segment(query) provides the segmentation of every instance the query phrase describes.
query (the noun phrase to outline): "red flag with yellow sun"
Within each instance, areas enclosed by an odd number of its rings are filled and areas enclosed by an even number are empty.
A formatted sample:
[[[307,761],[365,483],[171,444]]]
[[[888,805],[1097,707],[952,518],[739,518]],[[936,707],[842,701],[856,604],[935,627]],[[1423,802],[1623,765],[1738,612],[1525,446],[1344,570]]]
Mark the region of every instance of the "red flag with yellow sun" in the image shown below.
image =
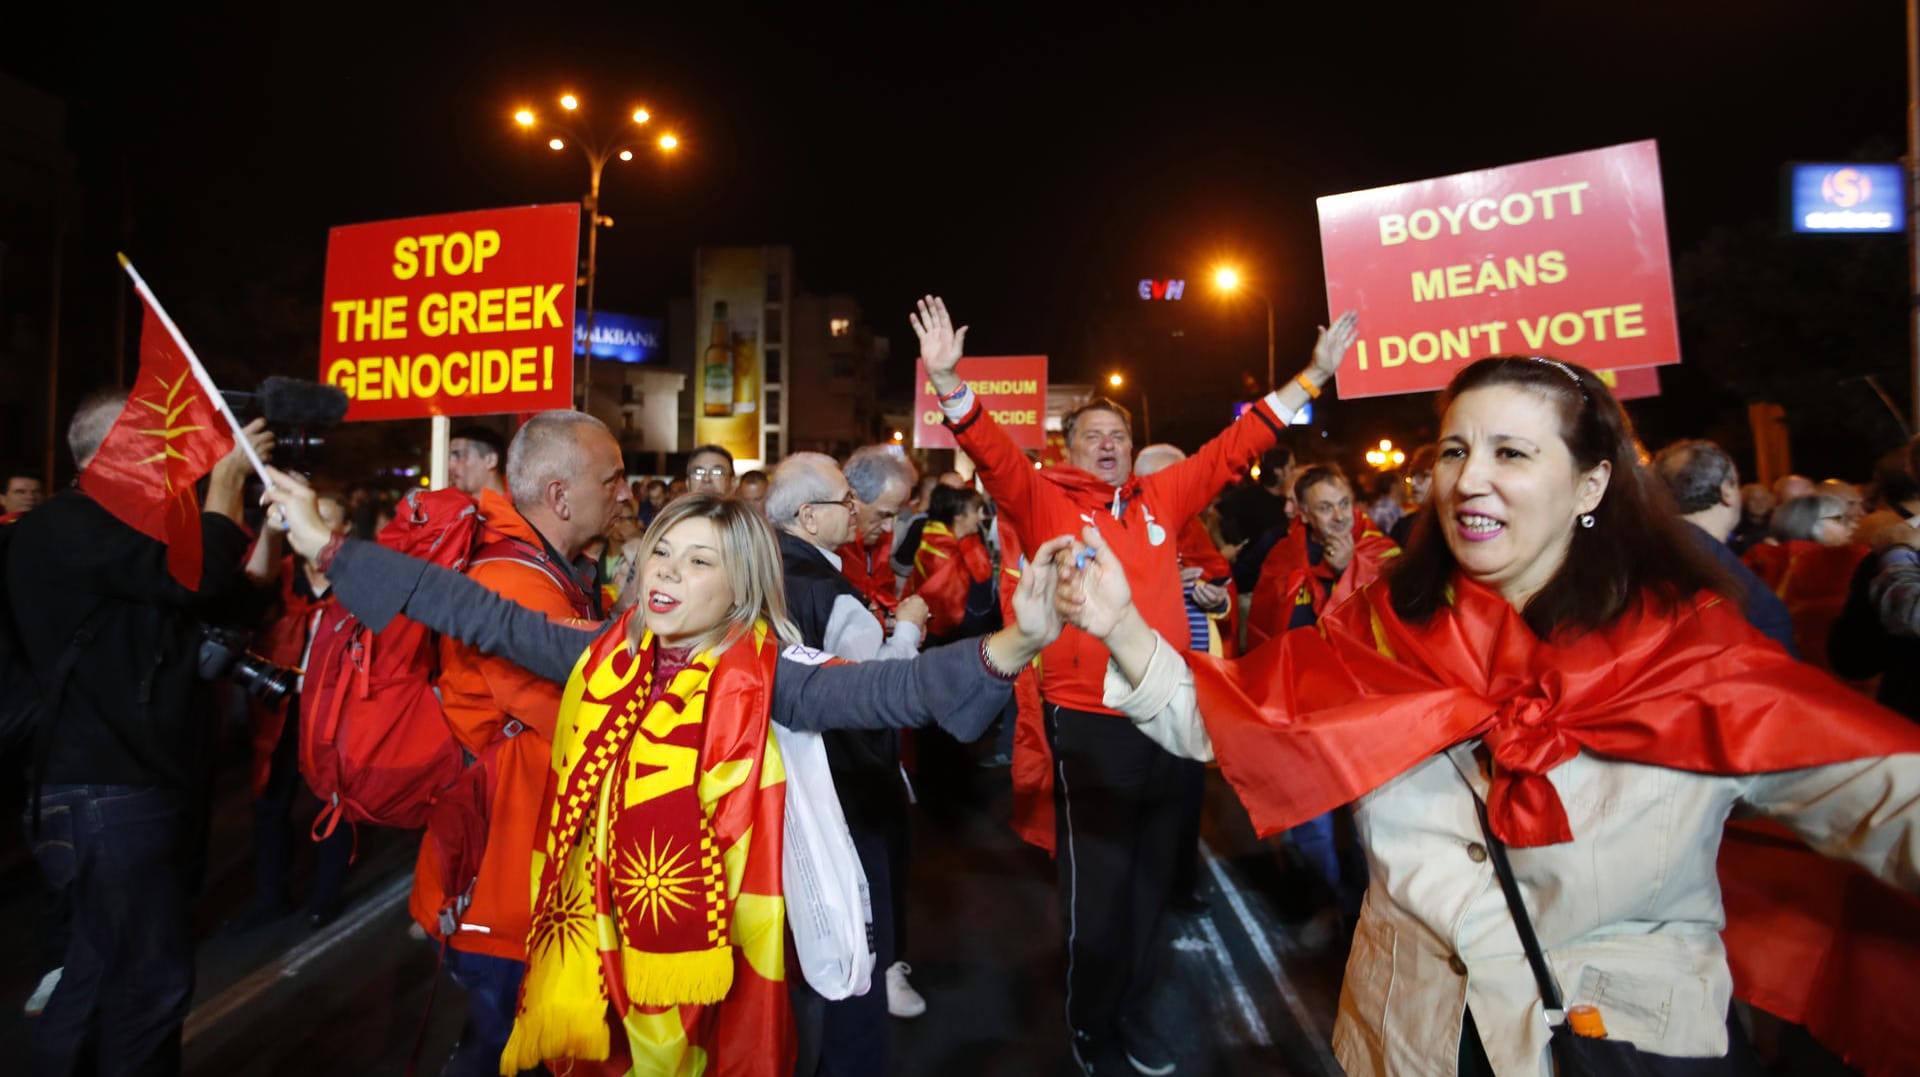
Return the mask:
[[[144,312],[138,375],[125,407],[79,479],[79,486],[121,521],[167,545],[169,572],[184,586],[197,590],[202,570],[200,507],[195,485],[234,445],[230,424],[218,408],[212,390],[202,383],[148,292],[141,287]]]

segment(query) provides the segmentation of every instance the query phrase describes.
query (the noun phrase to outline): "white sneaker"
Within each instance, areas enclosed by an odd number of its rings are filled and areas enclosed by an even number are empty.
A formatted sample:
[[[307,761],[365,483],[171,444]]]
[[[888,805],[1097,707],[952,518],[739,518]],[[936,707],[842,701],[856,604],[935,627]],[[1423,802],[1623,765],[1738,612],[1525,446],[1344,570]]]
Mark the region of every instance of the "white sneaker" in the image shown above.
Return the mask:
[[[924,1013],[927,1007],[925,999],[918,993],[907,979],[912,967],[903,962],[895,962],[886,970],[885,977],[888,1011],[893,1017],[908,1018],[917,1017]]]
[[[63,967],[53,969],[45,974],[22,1008],[26,1017],[38,1017],[43,1013],[62,976]]]

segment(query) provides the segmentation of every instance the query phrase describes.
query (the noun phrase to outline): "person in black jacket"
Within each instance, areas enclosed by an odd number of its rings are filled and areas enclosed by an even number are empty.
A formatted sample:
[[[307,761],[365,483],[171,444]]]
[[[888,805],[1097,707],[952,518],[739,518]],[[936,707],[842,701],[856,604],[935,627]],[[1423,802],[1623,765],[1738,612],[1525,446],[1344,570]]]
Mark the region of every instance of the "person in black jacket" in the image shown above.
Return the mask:
[[[5,569],[12,616],[35,669],[51,670],[71,644],[82,646],[75,671],[51,713],[34,840],[35,859],[52,886],[69,890],[72,902],[71,938],[60,983],[34,1027],[26,1069],[33,1074],[66,1074],[95,1067],[82,1053],[91,1050],[102,1072],[179,1072],[182,1029],[194,983],[191,909],[205,827],[214,727],[209,685],[197,676],[202,621],[245,594],[243,563],[248,538],[240,524],[247,459],[238,447],[213,468],[201,514],[203,571],[197,592],[172,579],[165,545],[131,528],[76,486],[60,494],[17,523]],[[91,395],[81,403],[68,429],[69,447],[84,470],[127,401],[123,391]],[[273,443],[261,420],[247,434],[263,455]]]

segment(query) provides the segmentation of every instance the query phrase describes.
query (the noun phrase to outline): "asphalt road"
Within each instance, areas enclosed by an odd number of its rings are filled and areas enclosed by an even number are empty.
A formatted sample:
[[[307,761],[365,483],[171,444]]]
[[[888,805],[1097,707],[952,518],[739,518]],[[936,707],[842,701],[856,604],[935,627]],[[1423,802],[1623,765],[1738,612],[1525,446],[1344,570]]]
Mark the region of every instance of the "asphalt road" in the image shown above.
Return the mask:
[[[422,1073],[436,1073],[458,1036],[465,1006],[461,990],[437,970],[435,946],[411,936],[405,908],[417,835],[388,831],[363,833],[348,885],[348,905],[335,921],[314,930],[298,915],[244,932],[227,924],[251,899],[250,817],[238,758],[222,771],[199,916],[198,987],[185,1034],[186,1073],[213,1077],[313,1077],[402,1073],[418,1039]],[[1063,1011],[1064,957],[1051,865],[1044,853],[1020,842],[1006,826],[1008,771],[967,767],[957,786],[942,787],[939,800],[916,808],[910,907],[912,980],[929,1002],[926,1015],[892,1022],[891,1073],[918,1077],[1049,1077],[1070,1072]],[[1308,892],[1277,846],[1254,839],[1243,811],[1216,774],[1210,774],[1202,842],[1203,912],[1169,917],[1155,1021],[1187,1075],[1338,1075],[1329,1047],[1343,957],[1332,948],[1315,946]],[[0,858],[0,1059],[19,1059],[28,1025],[19,1008],[38,976],[35,918],[40,888],[15,831],[9,829]],[[1790,1033],[1780,1074],[1846,1073]],[[300,900],[312,856],[304,851],[293,884]]]

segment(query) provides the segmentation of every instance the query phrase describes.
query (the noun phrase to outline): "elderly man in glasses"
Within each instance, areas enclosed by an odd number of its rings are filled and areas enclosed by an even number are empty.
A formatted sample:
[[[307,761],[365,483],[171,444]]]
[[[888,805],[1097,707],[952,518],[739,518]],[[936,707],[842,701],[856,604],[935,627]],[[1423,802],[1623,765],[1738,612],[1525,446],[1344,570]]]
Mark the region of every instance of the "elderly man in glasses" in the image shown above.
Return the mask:
[[[927,618],[927,605],[916,597],[900,601],[891,639],[843,571],[838,549],[857,537],[859,501],[851,484],[831,457],[804,451],[788,457],[772,472],[765,505],[767,516],[779,534],[787,608],[806,645],[854,661],[913,657]],[[907,796],[900,772],[897,733],[888,731],[836,731],[824,735],[835,787],[873,899],[873,937],[878,969],[887,970],[887,986],[907,985],[905,965],[896,966],[892,869],[904,866]],[[799,1073],[885,1073],[889,991],[874,991],[832,1003],[805,989],[794,992],[800,1039]]]

